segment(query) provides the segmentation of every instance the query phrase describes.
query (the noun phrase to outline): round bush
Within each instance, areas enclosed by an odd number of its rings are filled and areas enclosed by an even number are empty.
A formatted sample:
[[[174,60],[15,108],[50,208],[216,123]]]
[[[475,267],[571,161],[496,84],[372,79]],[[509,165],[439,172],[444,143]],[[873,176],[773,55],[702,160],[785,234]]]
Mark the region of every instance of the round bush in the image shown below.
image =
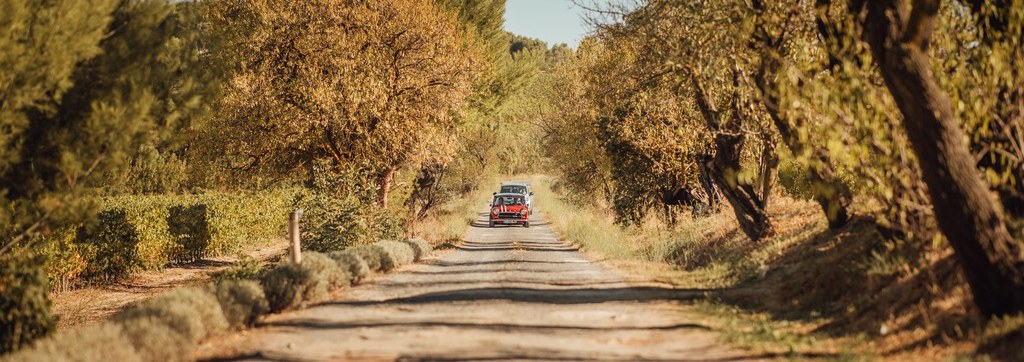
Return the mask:
[[[379,241],[373,245],[378,246],[383,250],[382,259],[383,271],[389,271],[406,264],[412,263],[415,259],[415,253],[410,245],[399,241],[385,240],[387,241]]]
[[[385,254],[383,248],[377,245],[362,245],[346,249],[346,251],[350,251],[363,260],[371,271],[379,272],[389,270],[384,268],[382,257],[383,258]]]
[[[224,331],[229,327],[217,298],[212,292],[202,288],[178,288],[126,309],[115,315],[114,320],[121,322],[125,322],[135,319],[151,319],[165,324],[189,340],[195,343],[214,334]]]
[[[413,249],[415,257],[415,261],[418,261],[430,254],[432,252],[432,248],[430,244],[425,239],[417,238],[403,241]]]
[[[357,284],[369,276],[370,270],[369,266],[366,261],[361,258],[358,254],[350,250],[344,250],[346,251],[333,252],[329,254],[329,257],[333,259],[342,269],[347,269],[350,277],[352,284]]]
[[[266,272],[261,279],[260,283],[263,289],[271,312],[277,313],[283,310],[297,306],[301,304],[305,287],[311,280],[314,276],[311,270],[304,268],[292,263],[284,263]]]
[[[235,328],[240,328],[254,325],[259,317],[269,312],[269,306],[263,290],[258,283],[252,280],[223,280],[216,283],[213,287],[225,317],[230,327]]]
[[[59,333],[47,338],[40,340],[31,347],[12,354],[0,357],[0,361],[42,362],[57,361],[79,361],[83,362],[100,361],[123,361],[127,362],[146,361],[143,356],[137,353],[130,340],[119,324],[111,323],[103,323],[98,325],[83,327]]]

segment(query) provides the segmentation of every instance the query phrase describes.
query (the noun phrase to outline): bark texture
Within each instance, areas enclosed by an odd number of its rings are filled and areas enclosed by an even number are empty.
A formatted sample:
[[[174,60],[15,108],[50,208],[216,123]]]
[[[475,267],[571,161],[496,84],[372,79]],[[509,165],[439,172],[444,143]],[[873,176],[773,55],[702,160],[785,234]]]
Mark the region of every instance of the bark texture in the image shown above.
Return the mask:
[[[971,287],[976,306],[987,316],[1000,316],[1024,311],[1024,252],[1019,241],[1013,239],[1007,229],[1002,211],[978,171],[953,111],[950,99],[940,87],[932,73],[927,49],[939,8],[939,0],[852,0],[850,8],[862,22],[864,39],[869,45],[886,84],[903,114],[903,124],[919,161],[940,229],[952,246]]]
[[[696,91],[696,101],[708,127],[715,133],[715,154],[705,165],[714,183],[732,207],[741,229],[750,239],[757,241],[773,234],[772,222],[767,212],[766,202],[768,195],[759,195],[753,186],[738,182],[737,175],[741,168],[741,156],[745,138],[742,129],[743,120],[738,105],[740,96],[734,91],[731,100],[731,113],[720,112],[707,95],[703,84],[696,73],[691,71],[691,79]],[[735,90],[739,87],[739,71],[734,69],[733,84]]]

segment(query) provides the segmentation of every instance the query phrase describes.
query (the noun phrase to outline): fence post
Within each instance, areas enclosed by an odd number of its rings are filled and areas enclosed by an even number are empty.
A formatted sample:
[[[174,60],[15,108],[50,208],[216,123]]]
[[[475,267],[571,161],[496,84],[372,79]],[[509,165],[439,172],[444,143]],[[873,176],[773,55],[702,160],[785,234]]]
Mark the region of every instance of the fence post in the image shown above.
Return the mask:
[[[301,249],[299,220],[302,215],[302,209],[298,209],[291,212],[289,220],[289,234],[291,245],[291,254],[292,262],[296,264],[301,264]]]

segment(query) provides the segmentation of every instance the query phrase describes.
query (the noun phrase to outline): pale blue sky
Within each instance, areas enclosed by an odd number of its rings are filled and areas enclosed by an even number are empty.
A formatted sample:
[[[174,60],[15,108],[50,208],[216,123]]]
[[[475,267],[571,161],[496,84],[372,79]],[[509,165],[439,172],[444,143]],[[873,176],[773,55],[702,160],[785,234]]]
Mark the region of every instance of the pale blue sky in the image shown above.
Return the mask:
[[[585,10],[573,4],[571,0],[506,0],[505,29],[513,33],[543,40],[550,46],[560,43],[566,43],[574,49],[590,29],[584,20]]]

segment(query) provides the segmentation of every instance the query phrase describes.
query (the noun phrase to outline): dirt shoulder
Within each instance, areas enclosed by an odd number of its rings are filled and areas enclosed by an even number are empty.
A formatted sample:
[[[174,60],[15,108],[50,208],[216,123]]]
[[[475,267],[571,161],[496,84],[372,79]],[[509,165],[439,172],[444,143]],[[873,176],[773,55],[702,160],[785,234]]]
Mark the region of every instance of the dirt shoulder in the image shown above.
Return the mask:
[[[108,285],[84,287],[65,292],[52,293],[50,297],[53,302],[53,312],[58,318],[58,331],[78,326],[90,324],[105,320],[128,305],[154,296],[177,287],[203,284],[210,279],[209,274],[232,266],[239,260],[239,255],[215,257],[186,265],[170,267],[157,271],[146,271],[119,283]],[[245,251],[241,254],[261,261],[275,258],[287,252],[287,240],[281,239],[261,245]]]

